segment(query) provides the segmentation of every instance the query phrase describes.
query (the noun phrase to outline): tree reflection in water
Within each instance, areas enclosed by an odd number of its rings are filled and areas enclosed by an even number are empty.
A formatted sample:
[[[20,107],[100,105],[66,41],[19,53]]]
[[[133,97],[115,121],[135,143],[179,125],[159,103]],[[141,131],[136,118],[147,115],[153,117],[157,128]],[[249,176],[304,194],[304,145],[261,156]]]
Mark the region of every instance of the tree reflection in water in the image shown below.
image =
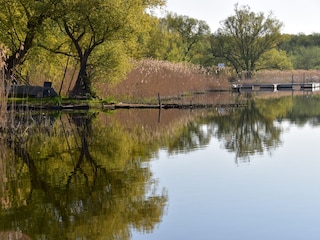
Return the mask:
[[[246,107],[239,108],[234,110],[229,114],[224,116],[216,117],[213,119],[212,123],[218,124],[213,133],[214,136],[223,141],[226,149],[236,154],[236,162],[248,162],[251,155],[259,153],[261,154],[265,151],[270,151],[281,144],[280,136],[282,130],[273,123],[274,119],[270,119],[264,115],[260,107],[254,102],[249,101]]]
[[[44,114],[26,117],[16,116],[11,124],[16,127],[14,134],[7,135],[6,139],[2,139],[0,172],[1,176],[1,191],[0,232],[14,231],[18,230],[29,235],[33,239],[129,239],[132,226],[141,231],[151,231],[161,219],[168,198],[164,191],[159,193],[149,168],[141,166],[141,159],[128,150],[136,147],[137,143],[130,141],[130,136],[125,136],[120,126],[103,126],[95,121],[94,114],[89,115],[85,114],[62,115],[57,118]]]
[[[0,201],[1,205],[0,234],[15,231],[29,235],[33,239],[129,239],[132,228],[149,233],[160,223],[165,211],[168,197],[166,191],[159,189],[147,163],[163,148],[170,154],[187,153],[196,149],[208,146],[212,138],[217,138],[227,150],[235,154],[236,161],[248,161],[252,154],[270,152],[281,144],[281,128],[276,124],[276,120],[289,119],[300,119],[301,124],[312,120],[312,124],[319,124],[320,108],[315,108],[320,101],[315,97],[306,99],[286,97],[277,99],[258,100],[249,99],[237,109],[221,105],[215,109],[187,110],[167,110],[160,113],[154,110],[115,111],[110,117],[104,113],[72,113],[53,116],[45,113],[33,115],[29,112],[18,113],[6,119],[6,127],[1,127],[0,136]]]

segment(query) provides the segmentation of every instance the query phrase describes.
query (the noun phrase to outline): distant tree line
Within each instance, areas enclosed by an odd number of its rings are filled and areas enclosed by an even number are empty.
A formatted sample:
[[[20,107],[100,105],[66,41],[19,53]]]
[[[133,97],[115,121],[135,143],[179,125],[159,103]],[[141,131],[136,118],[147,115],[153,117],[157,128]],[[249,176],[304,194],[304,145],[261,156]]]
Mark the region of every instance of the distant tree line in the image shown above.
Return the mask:
[[[316,33],[309,35],[302,34],[295,35],[281,34],[282,23],[274,17],[272,13],[266,16],[264,13],[255,13],[251,11],[249,6],[241,6],[235,5],[235,14],[221,22],[221,26],[216,32],[212,33],[206,22],[188,17],[170,13],[166,17],[158,19],[158,24],[152,28],[149,36],[150,40],[144,47],[144,57],[175,62],[179,62],[183,61],[201,65],[207,67],[217,66],[221,63],[232,68],[235,72],[237,77],[251,78],[255,71],[267,69],[287,70],[296,69],[320,69],[320,34]]]
[[[33,0],[0,0],[0,48],[7,53],[6,60],[6,75],[8,79],[13,76],[17,76],[27,82],[31,75],[40,72],[53,81],[61,80],[66,64],[77,69],[78,76],[72,94],[93,94],[92,85],[93,81],[118,81],[123,78],[130,69],[130,59],[150,58],[175,62],[186,62],[206,67],[215,68],[221,63],[234,71],[237,78],[251,78],[255,72],[264,69],[277,69],[281,70],[292,69],[320,69],[320,34],[315,33],[310,35],[299,34],[295,35],[281,34],[282,23],[271,14],[252,12],[249,6],[241,6],[235,5],[234,14],[221,22],[221,27],[212,33],[207,23],[190,17],[169,13],[165,17],[159,18],[151,14],[146,10],[166,4],[164,0],[147,0],[132,1],[129,5],[127,0],[73,0],[45,0],[41,1]]]
[[[308,70],[315,69],[320,70],[320,33],[315,33],[308,35],[302,33],[297,35],[284,35],[285,38],[286,39],[279,44],[279,48],[286,52],[290,59],[293,65],[293,69],[303,69]]]

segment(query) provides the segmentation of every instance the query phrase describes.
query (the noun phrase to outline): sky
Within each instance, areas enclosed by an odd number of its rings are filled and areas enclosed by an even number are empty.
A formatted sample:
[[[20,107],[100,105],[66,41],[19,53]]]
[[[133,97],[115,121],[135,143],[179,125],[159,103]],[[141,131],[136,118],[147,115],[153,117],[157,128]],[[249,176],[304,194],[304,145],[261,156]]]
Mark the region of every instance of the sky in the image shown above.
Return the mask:
[[[314,0],[293,1],[283,0],[208,0],[167,0],[166,7],[160,12],[164,13],[167,11],[183,15],[200,20],[204,20],[210,27],[212,33],[216,31],[221,26],[220,22],[224,20],[228,17],[234,15],[235,3],[240,6],[245,5],[249,6],[252,12],[262,12],[268,17],[268,13],[272,12],[274,17],[284,24],[280,33],[296,34],[303,33],[305,34],[320,33],[320,0]]]

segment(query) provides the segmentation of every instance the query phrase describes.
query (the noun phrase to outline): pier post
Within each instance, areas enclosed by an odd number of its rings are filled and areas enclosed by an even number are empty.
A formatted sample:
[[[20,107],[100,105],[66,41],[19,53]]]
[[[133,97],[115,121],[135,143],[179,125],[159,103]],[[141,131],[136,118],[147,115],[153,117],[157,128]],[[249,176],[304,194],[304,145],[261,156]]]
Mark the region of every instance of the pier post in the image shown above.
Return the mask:
[[[163,107],[161,105],[161,100],[160,93],[158,93],[158,102],[159,108]]]
[[[278,84],[273,84],[274,88],[273,90],[275,93],[278,89]]]

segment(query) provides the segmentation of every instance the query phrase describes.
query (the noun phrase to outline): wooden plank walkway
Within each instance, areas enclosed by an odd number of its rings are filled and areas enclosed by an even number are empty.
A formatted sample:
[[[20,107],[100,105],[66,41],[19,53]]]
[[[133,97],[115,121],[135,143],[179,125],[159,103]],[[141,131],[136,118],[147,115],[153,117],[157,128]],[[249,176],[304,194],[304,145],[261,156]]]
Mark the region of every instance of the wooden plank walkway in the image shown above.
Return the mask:
[[[105,110],[126,109],[196,109],[217,108],[228,108],[243,107],[247,105],[245,104],[238,103],[220,104],[209,104],[211,103],[205,104],[198,103],[192,104],[163,104],[159,105],[147,104],[135,104],[121,103],[119,104],[107,104],[103,105],[103,109]]]
[[[261,83],[261,84],[257,83],[253,84],[233,84],[232,86],[232,90],[237,92],[258,91],[270,91],[274,92],[279,91],[295,91],[293,90],[302,91],[304,90],[309,91],[319,91],[320,89],[320,83],[310,82],[312,83],[281,83],[265,84]]]

